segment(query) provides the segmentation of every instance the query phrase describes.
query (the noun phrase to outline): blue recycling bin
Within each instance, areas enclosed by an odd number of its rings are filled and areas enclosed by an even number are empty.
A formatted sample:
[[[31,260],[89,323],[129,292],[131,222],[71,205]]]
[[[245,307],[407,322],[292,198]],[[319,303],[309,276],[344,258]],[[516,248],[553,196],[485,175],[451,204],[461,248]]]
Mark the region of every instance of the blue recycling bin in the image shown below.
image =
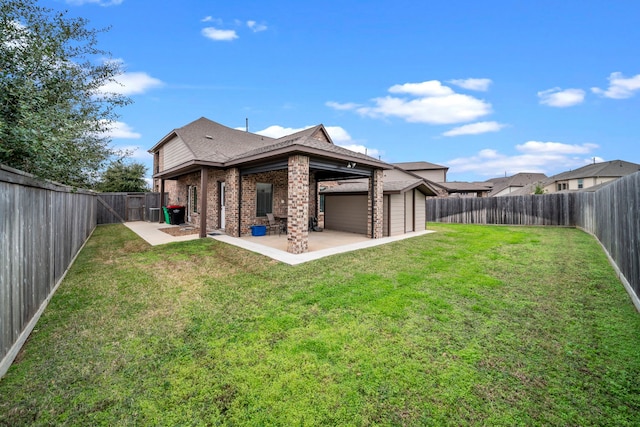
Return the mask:
[[[252,236],[262,236],[266,235],[266,226],[264,225],[254,225],[250,227]]]

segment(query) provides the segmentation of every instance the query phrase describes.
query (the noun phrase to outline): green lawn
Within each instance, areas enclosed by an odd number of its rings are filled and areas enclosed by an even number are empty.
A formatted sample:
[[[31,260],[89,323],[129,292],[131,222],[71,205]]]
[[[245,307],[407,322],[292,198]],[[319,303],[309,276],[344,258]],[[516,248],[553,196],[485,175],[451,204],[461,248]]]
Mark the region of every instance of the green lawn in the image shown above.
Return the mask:
[[[595,239],[576,229],[469,226],[428,224],[436,233],[291,267],[255,254],[208,239],[150,247],[122,225],[98,227],[50,304],[19,357],[0,384],[0,425],[251,425],[255,426],[340,425],[582,425],[640,425],[640,318]]]

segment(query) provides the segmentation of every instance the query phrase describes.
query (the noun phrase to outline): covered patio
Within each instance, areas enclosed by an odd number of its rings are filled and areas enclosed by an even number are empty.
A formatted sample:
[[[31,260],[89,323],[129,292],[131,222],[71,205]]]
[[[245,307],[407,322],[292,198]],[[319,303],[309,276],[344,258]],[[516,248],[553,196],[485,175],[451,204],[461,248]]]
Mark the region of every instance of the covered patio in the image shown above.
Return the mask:
[[[198,227],[200,237],[205,237],[214,230],[223,229],[227,235],[240,238],[249,234],[252,226],[267,224],[267,213],[279,217],[287,224],[286,251],[293,254],[309,252],[309,221],[320,216],[318,183],[325,181],[363,179],[368,181],[366,213],[360,221],[368,239],[383,238],[383,171],[393,167],[378,159],[334,145],[324,126],[320,125],[276,139],[225,127],[202,117],[183,128],[175,129],[150,150],[154,157],[154,178],[158,192],[166,193],[165,182],[172,182],[168,203],[186,207],[186,222]]]

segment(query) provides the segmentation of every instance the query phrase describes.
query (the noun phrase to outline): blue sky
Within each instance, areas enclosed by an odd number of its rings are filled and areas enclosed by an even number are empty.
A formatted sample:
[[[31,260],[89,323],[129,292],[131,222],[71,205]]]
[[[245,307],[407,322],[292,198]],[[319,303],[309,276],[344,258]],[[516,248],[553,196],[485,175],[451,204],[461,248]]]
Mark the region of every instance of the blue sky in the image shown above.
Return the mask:
[[[424,161],[449,166],[448,181],[478,181],[519,172],[540,172],[551,175],[596,161],[620,159],[640,163],[640,2],[635,0],[433,1],[254,1],[45,0],[42,5],[88,19],[92,28],[112,27],[98,39],[100,47],[111,52],[113,58],[122,62],[125,72],[115,90],[128,94],[135,103],[123,108],[111,136],[116,147],[133,149],[136,160],[152,165],[147,150],[170,131],[203,116],[227,126],[244,129],[247,117],[250,131],[275,137],[321,123],[328,129],[335,143],[391,162]]]

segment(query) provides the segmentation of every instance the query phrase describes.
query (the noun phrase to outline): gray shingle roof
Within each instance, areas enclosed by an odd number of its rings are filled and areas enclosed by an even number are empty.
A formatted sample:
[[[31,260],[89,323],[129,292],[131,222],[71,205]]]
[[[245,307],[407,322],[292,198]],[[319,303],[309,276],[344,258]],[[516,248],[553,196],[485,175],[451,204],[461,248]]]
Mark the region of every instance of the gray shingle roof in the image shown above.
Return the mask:
[[[492,188],[485,183],[460,182],[456,181],[452,181],[438,184],[450,191],[488,191]]]
[[[546,174],[539,173],[528,173],[522,172],[509,177],[503,177],[491,179],[486,181],[487,184],[494,184],[489,195],[490,196],[497,194],[507,188],[512,187],[523,187],[526,185],[537,182],[541,182],[547,178]]]
[[[272,138],[230,128],[202,117],[184,126],[174,129],[149,151],[153,151],[158,147],[172,138],[175,133],[191,151],[195,159],[217,162],[224,162],[241,153],[274,143]]]
[[[619,160],[610,161],[590,164],[575,170],[560,173],[549,178],[549,182],[553,182],[562,180],[577,179],[591,177],[621,177],[640,171],[640,164],[633,163]]]
[[[369,186],[368,181],[356,180],[358,181],[348,181],[340,182],[338,186],[329,187],[321,191],[321,193],[348,193],[367,192]],[[383,192],[401,192],[424,184],[424,180],[416,179],[417,180],[394,181],[384,181],[383,188]]]
[[[383,167],[387,164],[375,158],[337,146],[332,142],[321,124],[281,138],[276,139],[231,128],[202,117],[180,128],[175,129],[167,135],[149,151],[154,152],[164,143],[172,139],[175,134],[179,137],[193,154],[193,160],[216,162],[220,163],[237,162],[247,158],[263,155],[267,156],[272,152],[290,147],[297,146],[327,153],[328,157],[343,156],[377,164]],[[330,141],[314,138],[321,130]]]
[[[418,170],[431,170],[444,169],[448,170],[448,167],[424,161],[419,161],[417,162],[405,162],[393,163],[393,165],[409,171]]]
[[[331,154],[365,160],[369,162],[384,163],[379,160],[367,155],[350,150],[336,145],[332,143],[314,138],[314,134],[324,128],[321,124],[316,126],[290,135],[288,135],[275,140],[270,144],[237,155],[229,160],[239,160],[262,154],[265,154],[289,147],[298,146],[324,151]]]

